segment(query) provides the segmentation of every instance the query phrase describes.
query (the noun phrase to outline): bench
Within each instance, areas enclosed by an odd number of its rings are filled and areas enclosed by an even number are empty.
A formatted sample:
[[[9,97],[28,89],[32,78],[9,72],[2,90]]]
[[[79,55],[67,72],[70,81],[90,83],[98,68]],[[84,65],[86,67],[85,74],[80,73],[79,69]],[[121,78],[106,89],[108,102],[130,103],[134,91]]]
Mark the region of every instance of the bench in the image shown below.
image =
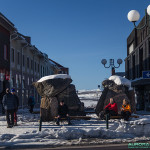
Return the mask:
[[[71,120],[82,120],[80,119],[85,120],[90,120],[92,118],[89,116],[69,116]],[[39,124],[39,131],[41,131],[42,125],[42,117],[40,117]],[[66,118],[61,118],[61,120],[66,120]],[[57,117],[53,118],[55,119],[59,118]]]
[[[82,120],[80,119],[86,120],[90,120],[92,118],[89,116],[69,116],[71,120]],[[66,118],[61,118],[62,120],[66,120]],[[58,117],[55,117],[56,120]]]
[[[106,114],[106,129],[109,129],[109,119],[121,119],[124,118],[120,115],[116,116],[110,116],[110,118],[108,114]],[[130,116],[130,118],[139,118],[139,116],[133,115],[134,116]]]
[[[124,118],[120,115],[118,116],[110,116],[110,119],[120,119]],[[139,118],[139,116],[137,116],[133,115],[135,116],[130,116],[130,118]]]

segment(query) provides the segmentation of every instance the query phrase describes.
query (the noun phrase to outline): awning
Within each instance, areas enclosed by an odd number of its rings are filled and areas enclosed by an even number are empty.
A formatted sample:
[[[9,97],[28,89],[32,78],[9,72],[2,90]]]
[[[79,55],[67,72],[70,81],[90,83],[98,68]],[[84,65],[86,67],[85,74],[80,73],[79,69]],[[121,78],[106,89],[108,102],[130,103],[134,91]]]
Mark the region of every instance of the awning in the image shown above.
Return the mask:
[[[150,79],[138,79],[140,80],[135,80],[131,82],[131,86],[135,86],[146,85],[150,85]]]

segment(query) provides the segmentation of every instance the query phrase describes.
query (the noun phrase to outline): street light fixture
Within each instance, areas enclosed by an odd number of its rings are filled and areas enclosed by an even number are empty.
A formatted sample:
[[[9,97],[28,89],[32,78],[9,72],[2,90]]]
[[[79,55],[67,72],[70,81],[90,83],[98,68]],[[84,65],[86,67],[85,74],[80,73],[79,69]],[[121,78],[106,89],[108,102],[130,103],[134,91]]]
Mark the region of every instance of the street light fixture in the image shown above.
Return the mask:
[[[109,59],[109,66],[106,66],[107,62],[107,60],[106,59],[102,59],[101,63],[103,64],[105,68],[110,68],[111,67],[112,76],[113,75],[115,75],[115,68],[119,68],[123,61],[121,60],[123,59],[118,59],[117,62],[119,66],[116,67],[114,64],[114,59]]]
[[[131,10],[128,14],[127,17],[130,22],[133,22],[135,28],[138,29],[142,29],[147,25],[147,21],[149,21],[149,26],[150,24],[150,4],[145,11],[145,15],[146,19],[145,17],[145,23],[141,28],[137,28],[136,24],[134,23],[137,22],[139,20],[140,16],[139,12],[135,10]],[[149,17],[148,19],[147,17],[147,13]]]

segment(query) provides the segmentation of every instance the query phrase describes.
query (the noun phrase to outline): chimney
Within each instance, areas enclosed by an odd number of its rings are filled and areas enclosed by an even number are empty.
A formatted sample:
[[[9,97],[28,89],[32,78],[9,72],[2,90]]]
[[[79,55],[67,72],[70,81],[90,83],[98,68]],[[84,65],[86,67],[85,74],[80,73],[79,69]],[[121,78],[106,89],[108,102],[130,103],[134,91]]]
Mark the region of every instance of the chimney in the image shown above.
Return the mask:
[[[25,36],[26,41],[30,44],[31,44],[31,37],[27,36]]]

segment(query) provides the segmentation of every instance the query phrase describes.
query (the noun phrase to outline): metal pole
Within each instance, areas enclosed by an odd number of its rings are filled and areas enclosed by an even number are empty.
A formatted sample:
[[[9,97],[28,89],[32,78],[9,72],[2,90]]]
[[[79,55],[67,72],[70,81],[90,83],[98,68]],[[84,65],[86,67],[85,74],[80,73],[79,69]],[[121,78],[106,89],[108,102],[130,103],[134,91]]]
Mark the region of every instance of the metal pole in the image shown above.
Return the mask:
[[[149,26],[148,24],[149,30],[149,35],[150,33],[150,14],[149,17]]]
[[[42,125],[42,116],[40,116],[40,120],[39,127],[39,131],[41,131]]]
[[[109,114],[106,114],[106,129],[109,129]]]

